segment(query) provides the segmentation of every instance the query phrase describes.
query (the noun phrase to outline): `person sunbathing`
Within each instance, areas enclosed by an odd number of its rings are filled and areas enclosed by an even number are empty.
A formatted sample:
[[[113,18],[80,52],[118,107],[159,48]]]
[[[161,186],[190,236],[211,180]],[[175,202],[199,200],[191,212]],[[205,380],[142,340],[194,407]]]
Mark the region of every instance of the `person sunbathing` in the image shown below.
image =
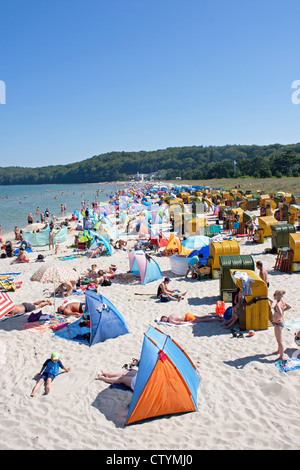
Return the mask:
[[[98,277],[97,264],[92,264],[90,269],[88,269],[86,276],[88,278],[93,280],[97,278]]]
[[[212,321],[220,321],[224,320],[217,314],[206,315],[202,316],[198,316],[194,314],[188,313],[185,314],[181,313],[174,313],[168,316],[164,315],[160,318],[160,322],[164,322],[171,323],[179,325],[189,323],[211,322]]]
[[[104,372],[102,371],[100,375],[99,373],[95,379],[100,380],[110,384],[122,384],[133,390],[134,390],[135,384],[136,382],[137,370],[131,369],[130,370],[117,372],[115,373]]]
[[[16,315],[24,313],[28,313],[40,308],[42,308],[47,305],[52,305],[52,302],[49,300],[40,300],[42,301],[37,301],[33,303],[29,303],[25,302],[18,305],[15,305],[6,316],[10,317]]]
[[[65,315],[82,315],[84,312],[85,304],[81,302],[71,301],[69,301],[58,307],[57,312],[62,314]]]
[[[104,249],[104,244],[100,243],[97,248],[93,249],[90,250],[88,258],[97,257],[101,255],[105,250]]]

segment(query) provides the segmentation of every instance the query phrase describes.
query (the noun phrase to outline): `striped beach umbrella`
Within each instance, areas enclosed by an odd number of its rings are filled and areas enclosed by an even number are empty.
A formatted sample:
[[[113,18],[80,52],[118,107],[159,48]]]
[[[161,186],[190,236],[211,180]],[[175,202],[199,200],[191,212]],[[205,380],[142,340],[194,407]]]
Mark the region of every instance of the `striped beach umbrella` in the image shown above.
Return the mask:
[[[12,310],[15,305],[10,296],[5,292],[0,292],[0,319],[3,317]]]

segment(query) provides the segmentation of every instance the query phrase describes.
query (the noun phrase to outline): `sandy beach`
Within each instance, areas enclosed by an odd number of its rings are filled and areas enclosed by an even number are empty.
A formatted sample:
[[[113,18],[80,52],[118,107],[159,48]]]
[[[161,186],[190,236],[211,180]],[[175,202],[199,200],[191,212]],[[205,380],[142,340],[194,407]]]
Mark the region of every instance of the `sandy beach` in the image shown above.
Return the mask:
[[[197,367],[201,379],[198,391],[198,411],[190,413],[157,418],[123,427],[133,392],[114,388],[95,378],[101,370],[116,371],[134,358],[139,358],[145,333],[149,325],[156,325],[155,319],[162,315],[177,312],[204,315],[214,312],[216,303],[219,299],[219,279],[194,280],[175,275],[170,269],[170,260],[167,256],[155,257],[164,276],[171,277],[171,288],[187,292],[184,301],[162,303],[155,297],[159,281],[142,286],[139,281],[129,274],[115,278],[110,286],[102,287],[100,292],[112,302],[122,314],[130,333],[89,347],[54,336],[52,330],[40,331],[26,328],[28,314],[0,320],[0,418],[1,450],[154,450],[238,450],[294,450],[300,447],[299,424],[299,370],[281,373],[274,364],[276,345],[273,327],[255,333],[252,337],[235,338],[221,321],[178,326],[158,325],[161,330],[172,337],[186,352]],[[277,288],[286,289],[285,299],[293,308],[285,313],[285,320],[292,320],[300,316],[297,308],[300,300],[299,273],[285,274],[273,269],[276,255],[263,252],[270,246],[270,239],[261,245],[256,245],[241,237],[239,241],[241,254],[252,254],[255,260],[262,260],[269,273],[269,298]],[[57,257],[71,255],[75,231],[69,230],[68,241],[60,246],[57,255],[47,247],[34,248],[29,258],[35,259],[39,253],[45,256],[44,265],[64,264],[83,273],[95,262],[99,269],[108,268],[112,262],[125,274],[129,270],[128,251],[117,250],[113,255],[90,260],[87,256],[63,261]],[[20,272],[16,280],[22,282],[22,287],[9,294],[15,303],[32,302],[43,299],[52,299],[53,285],[29,280],[42,263],[11,264],[11,257],[0,260],[2,273]],[[52,351],[58,351],[63,365],[72,369],[69,373],[63,372],[53,381],[50,393],[45,396],[43,386],[34,398],[29,395],[36,382],[34,378]],[[290,357],[298,352],[293,333],[284,327],[283,335],[286,356]],[[48,305],[42,309],[44,314],[54,315],[54,306]],[[56,298],[56,306],[63,304],[63,299]],[[79,300],[79,296],[72,295],[69,299]],[[77,224],[73,222],[69,225],[74,228]]]

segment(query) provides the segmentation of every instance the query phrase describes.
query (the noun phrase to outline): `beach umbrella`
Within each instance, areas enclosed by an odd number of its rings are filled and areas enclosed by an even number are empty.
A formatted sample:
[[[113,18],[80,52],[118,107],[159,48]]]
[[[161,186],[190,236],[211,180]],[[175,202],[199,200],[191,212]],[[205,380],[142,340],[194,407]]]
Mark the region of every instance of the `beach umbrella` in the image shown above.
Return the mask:
[[[182,246],[190,249],[201,248],[204,246],[208,246],[210,243],[210,238],[206,236],[191,236],[184,240],[181,244]]]
[[[0,319],[3,317],[12,310],[15,305],[10,296],[5,292],[0,292]]]
[[[54,310],[55,308],[55,286],[67,281],[71,282],[72,281],[77,281],[79,277],[78,273],[74,269],[63,266],[42,266],[32,275],[31,280],[36,281],[43,283],[53,283],[54,295]]]
[[[23,230],[23,232],[30,232],[38,230],[40,230],[45,227],[45,223],[32,223],[34,224],[30,224],[21,230]]]

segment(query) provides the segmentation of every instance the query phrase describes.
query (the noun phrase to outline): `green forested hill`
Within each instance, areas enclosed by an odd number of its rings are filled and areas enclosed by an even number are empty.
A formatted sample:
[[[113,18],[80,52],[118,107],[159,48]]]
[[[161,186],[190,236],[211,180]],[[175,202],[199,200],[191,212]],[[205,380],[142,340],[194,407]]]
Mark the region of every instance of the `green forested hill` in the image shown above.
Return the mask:
[[[300,176],[300,143],[287,145],[276,144],[265,146],[247,145],[233,145],[204,147],[200,146],[167,148],[163,150],[131,152],[113,152],[100,155],[72,164],[34,168],[12,167],[0,167],[0,185],[23,184],[50,184],[87,183],[122,180],[128,179],[128,175],[139,173],[148,174],[154,172],[161,172],[164,180],[179,177],[186,180],[193,180],[250,176],[261,178],[288,176]]]

